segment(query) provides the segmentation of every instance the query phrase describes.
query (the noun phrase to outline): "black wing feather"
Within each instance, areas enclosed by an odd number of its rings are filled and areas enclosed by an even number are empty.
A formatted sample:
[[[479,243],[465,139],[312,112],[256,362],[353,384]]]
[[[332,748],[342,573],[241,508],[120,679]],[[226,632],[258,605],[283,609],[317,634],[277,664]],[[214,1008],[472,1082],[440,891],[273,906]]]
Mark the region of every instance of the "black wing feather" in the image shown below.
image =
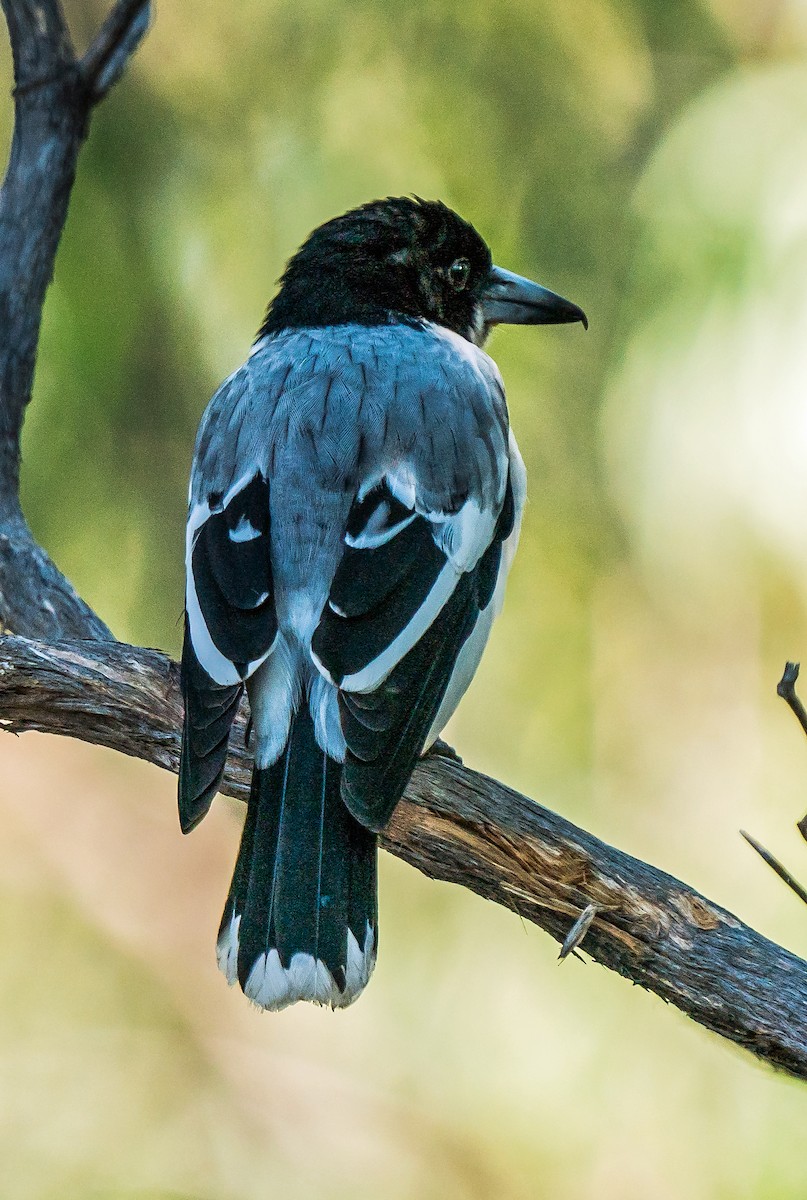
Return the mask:
[[[243,690],[243,684],[223,687],[215,684],[200,665],[193,649],[186,618],[186,625],[181,666],[181,688],[184,700],[183,735],[179,776],[179,815],[182,832],[190,832],[205,816],[219,787],[227,756],[230,729],[237,713]]]
[[[209,569],[225,602],[237,610],[263,609],[274,600],[271,570],[267,551],[270,526],[268,499],[268,486],[261,476],[256,476],[243,490],[235,495],[225,509],[212,514],[203,527]],[[233,541],[233,534],[246,522],[255,533],[246,540]]]
[[[473,570],[461,576],[448,601],[412,649],[401,660],[382,683],[370,693],[339,692],[340,719],[347,746],[341,793],[350,813],[367,828],[378,831],[386,825],[420,754],[448,687],[457,657],[483,611],[491,601],[499,572],[503,542],[513,530],[515,513],[512,490],[508,481],[504,502],[491,543]],[[350,616],[342,616],[327,607],[312,646],[325,667],[337,681],[372,661],[418,610],[408,606],[416,594],[424,599],[447,559],[434,543],[429,522],[419,517],[381,548],[391,553],[373,558],[379,550],[347,549],[334,581],[334,591],[351,602]],[[403,578],[408,601],[398,604],[398,591],[390,597],[385,586],[393,573],[390,554],[402,543],[406,565]],[[376,598],[384,595],[393,615],[385,643],[379,643],[382,624],[376,604]],[[377,563],[383,577],[379,579],[372,572]],[[415,538],[419,539],[418,551],[411,553]],[[362,588],[369,601],[361,606]]]
[[[261,656],[274,639],[277,629],[269,552],[269,508],[268,483],[257,475],[223,510],[213,511],[198,531],[192,555],[192,571],[200,608],[213,643],[224,657],[243,667]],[[233,533],[242,521],[248,521],[258,535],[245,541],[233,540]]]
[[[439,573],[447,558],[435,545],[430,524],[424,517],[418,516],[389,541],[375,548],[369,549],[347,546],[333,581],[329,599],[332,606],[346,617],[364,616],[395,600],[402,589],[416,579],[424,586],[430,586],[431,575]]]
[[[312,640],[312,650],[337,685],[372,662],[408,624],[422,605],[447,561],[446,555],[435,545],[432,524],[423,516],[415,516],[403,529],[381,545],[370,548],[347,545],[333,581],[328,601]],[[413,516],[383,484],[363,501],[354,505],[348,521],[348,532],[360,529],[357,511],[367,525],[382,505],[400,522],[401,514]]]
[[[198,530],[191,557],[193,580],[204,623],[216,649],[233,664],[240,675],[245,677],[249,664],[264,656],[277,635],[269,546],[270,521],[268,483],[258,474],[223,507],[210,496],[211,514]],[[185,709],[179,779],[179,809],[181,829],[187,833],[205,816],[219,787],[226,762],[230,730],[237,713],[243,691],[243,683],[221,686],[209,676],[194,648],[189,623],[186,616],[181,672],[181,685]]]
[[[386,825],[404,789],[422,749],[448,685],[457,655],[472,630],[480,611],[472,600],[475,583],[472,572],[460,580],[452,596],[425,634],[376,691],[386,695],[389,725],[386,730],[369,730],[354,715],[347,717],[344,694],[340,694],[340,715],[348,749],[343,776],[343,799],[354,817],[371,829],[379,832]]]

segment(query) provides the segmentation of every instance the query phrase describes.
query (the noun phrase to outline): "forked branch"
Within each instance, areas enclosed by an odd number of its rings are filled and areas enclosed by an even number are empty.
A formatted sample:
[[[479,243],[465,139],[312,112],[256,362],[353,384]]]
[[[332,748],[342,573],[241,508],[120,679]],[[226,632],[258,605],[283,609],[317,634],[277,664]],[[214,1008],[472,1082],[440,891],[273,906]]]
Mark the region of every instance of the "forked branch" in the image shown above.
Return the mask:
[[[33,537],[19,505],[20,439],[25,410],[31,398],[42,309],[64,225],[80,149],[86,136],[92,108],[119,76],[147,27],[150,5],[144,0],[119,0],[83,59],[77,59],[59,0],[0,0],[9,27],[15,75],[15,122],[8,169],[0,192],[0,625],[45,637],[111,637],[105,623],[84,603]]]

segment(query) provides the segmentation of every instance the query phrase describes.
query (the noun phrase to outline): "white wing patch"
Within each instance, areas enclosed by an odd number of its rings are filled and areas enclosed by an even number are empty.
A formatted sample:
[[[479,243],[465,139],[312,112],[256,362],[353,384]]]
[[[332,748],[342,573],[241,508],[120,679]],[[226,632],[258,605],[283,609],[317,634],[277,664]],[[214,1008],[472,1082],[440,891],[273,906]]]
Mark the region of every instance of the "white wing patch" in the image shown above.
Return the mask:
[[[449,561],[442,570],[426,599],[408,624],[392,641],[385,650],[360,671],[345,677],[339,686],[346,691],[361,693],[373,691],[390,673],[398,663],[414,646],[438,615],[455,589],[460,574]],[[314,656],[315,663],[327,678],[327,673]]]
[[[471,497],[453,516],[423,514],[434,524],[434,538],[436,543],[444,552],[459,573],[472,571],[492,540],[499,513],[484,509]]]
[[[214,514],[208,500],[197,501],[190,511],[186,528],[186,610],[192,647],[199,662],[213,682],[221,686],[231,686],[237,684],[250,675],[269,657],[276,643],[276,637],[260,656],[247,663],[242,675],[236,667],[216,646],[209,630],[200,604],[193,568],[193,553],[203,527]],[[254,481],[257,472],[253,469],[239,477],[228,489],[214,509],[217,514],[223,512],[238,494]],[[260,533],[245,516],[229,534],[230,540],[237,545],[260,537]],[[255,601],[259,605],[267,600],[269,593],[265,593]]]
[[[509,437],[510,481],[513,491],[514,513],[514,523],[512,531],[502,546],[502,556],[494,593],[486,609],[481,612],[473,630],[460,651],[445,694],[426,740],[424,752],[429,749],[445,727],[471,683],[482,657],[494,622],[503,607],[507,577],[517,549],[526,495],[526,471],[514,436],[511,430]]]
[[[253,540],[261,536],[261,531],[253,526],[247,517],[242,517],[234,528],[229,533],[230,540],[235,543],[242,543]]]
[[[456,512],[429,511],[417,499],[417,489],[412,470],[405,464],[366,482],[359,491],[344,534],[345,555],[333,581],[329,598],[314,639],[310,656],[323,679],[346,692],[364,693],[374,691],[421,639],[448,603],[463,575],[473,570],[493,541],[498,519],[498,508],[486,508],[474,497],[468,498]]]
[[[210,515],[210,506],[205,502],[196,505],[189,516],[186,532],[186,610],[191,640],[197,659],[206,672],[215,683],[224,686],[241,683],[241,677],[233,664],[215,646],[206,625],[199,603],[192,568],[192,555],[196,537],[200,528]]]
[[[345,536],[346,544],[356,549],[371,549],[376,548],[388,542],[416,519],[417,514],[413,512],[402,520],[395,522],[391,520],[391,506],[384,502],[375,510],[367,524],[359,535],[353,536],[348,532]]]

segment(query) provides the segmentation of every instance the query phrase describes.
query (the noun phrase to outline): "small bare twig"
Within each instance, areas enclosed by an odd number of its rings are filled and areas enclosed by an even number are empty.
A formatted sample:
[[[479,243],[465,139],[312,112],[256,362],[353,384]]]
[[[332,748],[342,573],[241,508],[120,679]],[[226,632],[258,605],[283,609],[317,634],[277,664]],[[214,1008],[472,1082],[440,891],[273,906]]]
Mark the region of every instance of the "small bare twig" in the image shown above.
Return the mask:
[[[800,664],[795,662],[787,662],[781,679],[777,687],[777,694],[786,701],[788,705],[796,716],[806,736],[807,734],[807,713],[795,690],[795,684],[799,676]],[[797,827],[806,841],[807,839],[807,813],[797,824]]]
[[[787,885],[803,902],[807,904],[807,892],[783,865],[767,849],[745,830],[740,830],[741,835],[766,863]]]
[[[807,736],[807,713],[795,690],[795,684],[799,676],[800,664],[796,662],[787,662],[781,679],[777,687],[777,694],[784,699],[798,719],[804,732]]]
[[[94,104],[100,101],[117,81],[148,29],[151,15],[151,6],[149,0],[120,0],[111,11],[98,34],[80,62],[81,72]]]

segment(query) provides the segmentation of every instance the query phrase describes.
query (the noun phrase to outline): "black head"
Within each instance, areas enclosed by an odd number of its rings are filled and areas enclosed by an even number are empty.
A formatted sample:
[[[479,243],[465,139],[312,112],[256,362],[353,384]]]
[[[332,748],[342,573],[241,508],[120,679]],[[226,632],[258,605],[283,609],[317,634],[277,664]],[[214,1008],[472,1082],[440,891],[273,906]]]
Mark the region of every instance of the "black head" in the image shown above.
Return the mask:
[[[317,227],[287,266],[278,293],[271,304],[259,336],[288,328],[317,327],[353,323],[368,325],[432,321],[480,344],[492,325],[506,320],[521,323],[585,320],[581,310],[535,284],[493,266],[490,250],[474,228],[441,202],[404,197],[373,201]]]

